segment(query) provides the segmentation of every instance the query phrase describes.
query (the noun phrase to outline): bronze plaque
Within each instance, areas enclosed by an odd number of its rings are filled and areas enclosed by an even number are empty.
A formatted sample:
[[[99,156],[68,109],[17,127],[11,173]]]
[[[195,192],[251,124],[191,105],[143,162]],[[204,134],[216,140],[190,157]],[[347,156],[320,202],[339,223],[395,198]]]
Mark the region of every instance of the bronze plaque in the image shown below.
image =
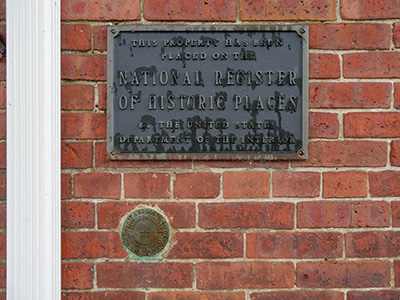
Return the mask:
[[[170,234],[169,225],[167,221],[163,215],[155,210],[150,208],[139,208],[141,209],[136,209],[131,212],[126,219],[123,224],[121,232],[121,240],[126,249],[138,256],[152,256],[157,254],[164,250],[169,241]]]

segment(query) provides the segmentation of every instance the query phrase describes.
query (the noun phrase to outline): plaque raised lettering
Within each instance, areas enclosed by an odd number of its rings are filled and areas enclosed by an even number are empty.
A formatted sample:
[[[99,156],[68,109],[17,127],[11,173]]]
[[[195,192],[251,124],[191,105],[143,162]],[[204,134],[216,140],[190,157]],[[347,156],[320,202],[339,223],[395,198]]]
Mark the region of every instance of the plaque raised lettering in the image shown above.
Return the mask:
[[[111,26],[108,30],[108,151],[111,159],[257,159],[306,159],[308,151],[308,26]]]

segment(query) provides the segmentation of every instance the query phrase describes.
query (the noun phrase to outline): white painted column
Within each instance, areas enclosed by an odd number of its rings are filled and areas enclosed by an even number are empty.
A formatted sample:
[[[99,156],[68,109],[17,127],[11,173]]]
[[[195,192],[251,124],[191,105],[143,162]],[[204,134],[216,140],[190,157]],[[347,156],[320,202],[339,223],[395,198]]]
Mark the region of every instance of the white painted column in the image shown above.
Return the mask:
[[[8,300],[55,300],[61,298],[61,276],[60,267],[61,263],[60,220],[60,0],[6,0],[6,21],[7,39],[6,46],[7,68],[7,284],[6,291]]]

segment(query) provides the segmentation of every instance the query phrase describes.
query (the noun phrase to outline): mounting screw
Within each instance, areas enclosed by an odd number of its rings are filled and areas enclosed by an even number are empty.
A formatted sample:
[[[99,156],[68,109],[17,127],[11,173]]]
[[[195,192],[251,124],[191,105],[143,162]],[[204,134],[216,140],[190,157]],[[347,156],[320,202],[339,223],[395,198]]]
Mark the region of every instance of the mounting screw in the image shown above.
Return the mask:
[[[112,150],[110,153],[110,155],[115,155],[116,151],[115,153],[115,150]]]
[[[301,34],[303,34],[307,31],[306,30],[305,28],[301,28],[300,31]]]
[[[305,153],[303,150],[299,150],[298,154],[300,155],[298,156],[304,156],[305,154]]]
[[[113,34],[117,33],[116,32],[116,31],[113,27],[111,30],[112,35]]]

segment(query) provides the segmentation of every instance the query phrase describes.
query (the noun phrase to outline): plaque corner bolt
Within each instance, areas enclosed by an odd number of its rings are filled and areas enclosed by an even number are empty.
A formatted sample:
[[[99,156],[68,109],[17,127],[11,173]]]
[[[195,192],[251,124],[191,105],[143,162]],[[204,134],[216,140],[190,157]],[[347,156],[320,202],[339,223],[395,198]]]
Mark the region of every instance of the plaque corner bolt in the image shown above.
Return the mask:
[[[300,30],[300,33],[303,34],[307,31],[306,30],[303,26]]]
[[[112,150],[112,152],[111,150],[109,154],[112,156],[114,156],[116,152],[114,151],[116,150]]]
[[[298,152],[298,154],[300,157],[304,157],[305,155],[305,151],[302,149],[301,148]]]

